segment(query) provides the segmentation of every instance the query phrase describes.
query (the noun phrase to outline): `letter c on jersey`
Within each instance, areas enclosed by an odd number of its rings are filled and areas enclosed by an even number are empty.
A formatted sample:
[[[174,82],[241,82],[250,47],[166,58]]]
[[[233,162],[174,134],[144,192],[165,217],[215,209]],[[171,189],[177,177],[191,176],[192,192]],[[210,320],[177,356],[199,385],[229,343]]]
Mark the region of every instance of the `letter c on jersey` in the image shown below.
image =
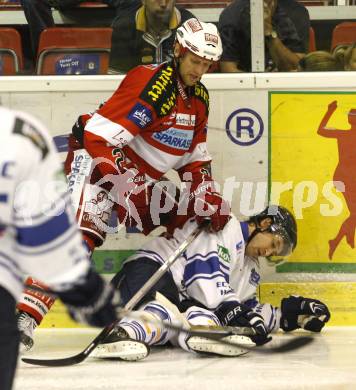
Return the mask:
[[[253,144],[257,142],[261,137],[263,133],[264,129],[263,121],[259,114],[255,111],[247,108],[243,108],[235,111],[231,113],[226,122],[226,126],[225,126],[227,134],[231,141],[239,145],[244,146],[248,146]]]
[[[0,176],[5,177],[3,178],[11,179],[13,175],[11,173],[11,169],[15,166],[15,162],[13,161],[5,161],[0,167]]]

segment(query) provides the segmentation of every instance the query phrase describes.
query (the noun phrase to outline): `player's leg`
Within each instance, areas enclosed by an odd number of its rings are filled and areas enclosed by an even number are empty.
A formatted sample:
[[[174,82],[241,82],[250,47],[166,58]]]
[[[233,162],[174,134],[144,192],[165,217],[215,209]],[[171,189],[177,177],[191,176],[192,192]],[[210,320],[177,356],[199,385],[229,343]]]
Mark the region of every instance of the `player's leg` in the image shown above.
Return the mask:
[[[133,353],[130,360],[134,360],[134,351],[140,349],[141,352],[136,361],[145,357],[143,351],[137,342],[147,346],[147,354],[149,345],[162,345],[172,338],[172,332],[167,330],[161,325],[156,320],[178,323],[172,312],[154,299],[157,290],[166,296],[175,303],[179,303],[178,292],[171,275],[167,272],[139,303],[136,307],[138,311],[134,312],[141,317],[136,319],[126,318],[122,319],[118,325],[105,341],[102,345],[98,346],[92,356],[101,357],[112,357],[121,358],[125,360],[124,357],[130,347],[126,340],[131,340]],[[127,303],[130,299],[157,270],[161,265],[147,258],[137,260],[126,263],[123,268],[114,278],[112,284],[117,285],[124,303]],[[157,323],[149,323],[150,320]]]
[[[15,300],[8,291],[1,287],[0,288],[0,390],[11,390],[16,367],[18,353],[19,335],[16,323],[15,312],[15,307],[16,303]]]
[[[158,345],[164,345],[173,337],[175,332],[166,329],[159,321],[163,321],[179,325],[173,313],[166,308],[158,301],[151,301],[141,307],[134,313],[137,318],[126,317],[122,319],[118,325],[105,341],[104,343],[99,345],[91,356],[99,358],[116,358],[133,361],[140,360],[148,356],[149,352],[149,346]]]
[[[35,329],[41,322],[43,318],[47,313],[49,311],[55,300],[45,294],[46,287],[40,282],[29,277],[28,277],[25,283],[25,288],[17,305],[17,322],[20,333],[20,352],[29,351],[33,346],[33,333]],[[42,289],[43,293],[31,290],[31,286],[37,289]]]
[[[214,354],[224,356],[239,356],[247,353],[248,351],[239,346],[232,346],[223,344],[217,340],[212,340],[196,336],[189,336],[188,334],[181,332],[178,337],[177,341],[179,346],[188,351],[193,352],[191,351],[207,354]],[[203,308],[195,306],[191,306],[184,314],[192,327],[197,326],[205,326],[203,327],[217,326],[221,325],[218,319],[213,312]],[[255,345],[248,336],[232,335],[223,338],[229,341],[250,346]]]

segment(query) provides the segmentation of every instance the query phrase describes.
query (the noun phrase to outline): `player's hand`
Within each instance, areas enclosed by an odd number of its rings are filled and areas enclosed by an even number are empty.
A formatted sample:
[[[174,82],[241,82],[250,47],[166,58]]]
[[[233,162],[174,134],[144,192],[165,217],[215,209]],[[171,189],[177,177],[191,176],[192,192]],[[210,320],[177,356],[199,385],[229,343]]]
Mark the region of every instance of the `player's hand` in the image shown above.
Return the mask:
[[[245,305],[235,302],[223,302],[218,308],[215,312],[215,316],[216,315],[223,326],[251,327],[256,335],[250,336],[251,340],[257,345],[262,345],[266,343],[272,339],[268,335],[268,331],[262,316],[258,314]]]
[[[314,299],[306,298],[299,296],[289,296],[291,297],[281,299],[281,310],[282,316],[280,322],[281,328],[285,331],[291,331],[300,328],[314,332],[320,332],[324,326],[330,319],[330,313],[328,307],[321,301]]]
[[[210,226],[212,231],[216,232],[222,230],[229,220],[230,218],[230,206],[228,202],[221,197],[220,193],[207,191],[206,192],[198,195],[194,198],[194,210],[196,214],[196,220],[198,224],[201,224],[208,218],[211,222]]]
[[[105,282],[97,273],[92,270],[90,270],[83,284],[77,285],[66,291],[58,292],[58,296],[67,307],[69,313],[73,319],[79,322],[93,326],[99,327],[103,327],[112,323],[117,319],[116,310],[117,303],[119,302],[119,295],[112,285]]]
[[[126,176],[127,189],[126,194],[126,199],[130,199],[131,202],[138,208],[144,208],[148,206],[150,201],[148,191],[147,193],[148,187],[148,181],[146,180],[146,176],[144,172],[140,171],[135,168],[131,168],[126,171],[125,177]]]

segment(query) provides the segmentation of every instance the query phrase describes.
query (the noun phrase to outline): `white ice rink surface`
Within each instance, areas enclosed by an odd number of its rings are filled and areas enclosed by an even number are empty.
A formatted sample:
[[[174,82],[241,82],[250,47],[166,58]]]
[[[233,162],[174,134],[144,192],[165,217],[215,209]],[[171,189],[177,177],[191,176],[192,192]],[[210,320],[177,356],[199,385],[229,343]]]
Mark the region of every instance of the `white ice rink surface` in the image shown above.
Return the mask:
[[[191,354],[174,348],[153,348],[150,355],[143,361],[134,363],[96,360],[89,358],[80,364],[68,367],[54,368],[32,366],[19,361],[14,390],[85,390],[110,389],[199,390],[212,389],[219,390],[281,389],[286,390],[303,389],[349,389],[356,390],[356,327],[329,327],[319,335],[316,335],[312,344],[295,351],[286,353],[259,353],[252,351],[246,355],[235,358],[209,357]],[[41,329],[36,332],[36,343],[33,351],[26,356],[47,358],[66,357],[79,352],[87,345],[98,332],[98,330],[67,330]],[[274,345],[285,341],[292,336],[281,333],[274,336]],[[303,331],[293,335],[305,335]]]

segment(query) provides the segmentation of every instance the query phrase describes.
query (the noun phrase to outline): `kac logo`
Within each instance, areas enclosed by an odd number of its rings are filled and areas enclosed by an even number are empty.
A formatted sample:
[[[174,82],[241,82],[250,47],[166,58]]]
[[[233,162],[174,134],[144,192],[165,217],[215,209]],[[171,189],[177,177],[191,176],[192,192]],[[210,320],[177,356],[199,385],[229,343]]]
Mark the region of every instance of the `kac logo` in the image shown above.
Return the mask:
[[[246,146],[251,145],[257,142],[261,137],[264,131],[264,127],[262,119],[258,113],[253,110],[245,108],[243,108],[235,111],[229,116],[226,122],[226,126],[225,126],[228,137],[235,143],[242,146]]]

